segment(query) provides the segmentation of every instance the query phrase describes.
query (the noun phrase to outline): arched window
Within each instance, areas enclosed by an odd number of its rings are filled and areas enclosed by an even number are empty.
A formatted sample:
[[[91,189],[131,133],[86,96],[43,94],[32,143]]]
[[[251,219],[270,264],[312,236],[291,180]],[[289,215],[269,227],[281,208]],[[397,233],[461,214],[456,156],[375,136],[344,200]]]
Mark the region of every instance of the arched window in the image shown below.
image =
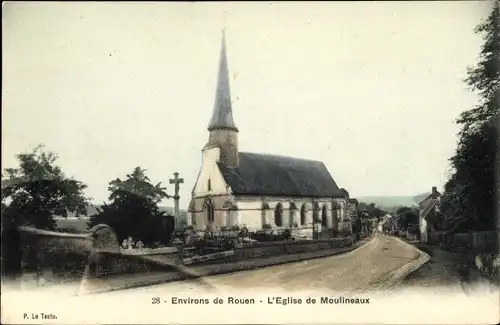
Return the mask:
[[[332,220],[333,224],[332,225],[335,232],[339,230],[340,220],[340,208],[341,208],[338,202],[333,201],[332,204]]]
[[[322,209],[321,222],[321,223],[323,227],[327,227],[327,209],[326,205],[323,205]]]
[[[303,204],[301,208],[300,215],[300,223],[302,226],[306,225],[307,219],[307,209],[305,204]]]
[[[313,203],[313,223],[318,223],[320,221],[319,218],[319,207],[317,203]]]
[[[294,218],[294,214],[297,209],[297,208],[294,202],[290,202],[289,211],[289,217],[288,224],[289,228],[295,227],[293,226],[295,225]]]
[[[208,179],[208,191],[211,191],[211,181],[212,180]]]
[[[205,217],[207,221],[209,224],[214,222],[215,212],[213,203],[211,199],[207,199],[205,202],[204,210],[205,212]]]
[[[275,209],[274,217],[275,223],[277,227],[282,227],[283,211],[283,207],[280,202],[278,204]]]

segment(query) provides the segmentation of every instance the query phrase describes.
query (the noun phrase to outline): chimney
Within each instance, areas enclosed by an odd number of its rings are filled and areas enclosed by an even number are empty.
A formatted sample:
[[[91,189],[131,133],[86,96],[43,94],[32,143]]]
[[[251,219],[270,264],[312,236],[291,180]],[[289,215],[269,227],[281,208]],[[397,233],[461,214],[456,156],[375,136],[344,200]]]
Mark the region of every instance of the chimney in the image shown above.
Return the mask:
[[[438,195],[437,188],[438,187],[434,186],[432,188],[432,197],[433,199],[437,199]]]

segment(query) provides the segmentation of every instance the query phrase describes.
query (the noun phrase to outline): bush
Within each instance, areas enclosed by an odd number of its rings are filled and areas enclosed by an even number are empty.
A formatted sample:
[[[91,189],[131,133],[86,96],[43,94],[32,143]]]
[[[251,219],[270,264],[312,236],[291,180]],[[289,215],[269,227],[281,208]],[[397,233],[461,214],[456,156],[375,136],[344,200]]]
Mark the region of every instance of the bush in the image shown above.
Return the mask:
[[[262,227],[263,230],[268,230],[272,229],[272,226],[269,224],[264,224]]]
[[[251,238],[260,242],[283,241],[286,240],[284,233],[280,234],[270,233],[263,231],[258,231],[252,234],[251,233]]]
[[[475,257],[475,264],[479,271],[485,274],[492,279],[495,283],[500,283],[500,255],[496,254],[486,254],[484,255],[479,255]]]
[[[339,232],[340,237],[350,237],[352,233],[348,230],[344,229]]]

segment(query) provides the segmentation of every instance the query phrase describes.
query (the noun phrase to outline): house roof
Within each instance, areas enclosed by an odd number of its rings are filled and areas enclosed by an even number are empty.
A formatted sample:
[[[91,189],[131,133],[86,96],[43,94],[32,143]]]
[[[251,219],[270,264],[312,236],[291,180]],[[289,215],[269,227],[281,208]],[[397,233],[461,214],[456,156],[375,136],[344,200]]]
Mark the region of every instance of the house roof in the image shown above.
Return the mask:
[[[239,152],[239,163],[238,167],[229,167],[218,162],[218,166],[227,184],[231,187],[234,194],[249,195],[287,196],[298,197],[343,197],[343,194],[322,162],[282,156],[274,155]]]
[[[438,199],[432,199],[428,202],[430,203],[421,211],[420,216],[424,218],[428,215],[433,208],[439,208],[439,206],[438,205],[440,200]]]
[[[349,201],[350,203],[359,204],[359,201],[355,198],[349,198]]]
[[[418,204],[425,200],[427,198],[431,195],[431,192],[427,192],[425,193],[419,194],[413,197],[414,202]]]
[[[416,197],[416,199],[418,199],[420,200],[416,202],[419,204],[419,205],[433,195],[431,194],[433,193],[429,193],[426,195],[422,194],[422,195]],[[437,192],[437,196],[439,197],[443,195],[439,192]]]

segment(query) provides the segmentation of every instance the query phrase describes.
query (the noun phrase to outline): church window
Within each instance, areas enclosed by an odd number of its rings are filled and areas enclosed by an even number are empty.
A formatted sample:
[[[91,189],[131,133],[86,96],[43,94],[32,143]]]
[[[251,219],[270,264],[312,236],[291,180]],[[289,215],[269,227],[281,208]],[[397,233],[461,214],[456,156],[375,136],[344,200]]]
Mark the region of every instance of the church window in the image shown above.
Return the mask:
[[[211,191],[211,181],[212,180],[208,179],[208,191]]]
[[[307,211],[305,204],[303,205],[302,205],[300,213],[300,223],[302,226],[306,225],[306,221]]]
[[[283,212],[283,208],[281,204],[280,203],[276,206],[275,211],[275,215],[274,217],[276,226],[279,227],[283,226],[282,225]]]
[[[208,199],[205,203],[205,207],[204,208],[205,212],[205,216],[208,223],[210,223],[214,222],[214,214],[215,216],[214,206],[212,200]]]
[[[323,227],[327,227],[327,209],[325,204],[322,209],[322,211],[321,222]]]
[[[332,211],[332,220],[334,224],[334,227],[340,220],[340,206],[337,202],[333,202]]]
[[[313,206],[313,222],[316,223],[320,222],[319,215],[319,207],[317,203],[314,203]]]

